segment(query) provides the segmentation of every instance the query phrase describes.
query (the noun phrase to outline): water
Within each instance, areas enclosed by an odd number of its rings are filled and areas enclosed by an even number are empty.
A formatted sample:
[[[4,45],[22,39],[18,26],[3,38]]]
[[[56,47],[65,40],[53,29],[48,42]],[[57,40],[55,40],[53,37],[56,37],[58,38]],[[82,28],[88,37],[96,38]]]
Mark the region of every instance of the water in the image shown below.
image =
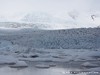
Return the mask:
[[[0,70],[0,75],[75,75],[73,74],[71,74],[69,73],[70,69],[58,68],[54,67],[56,68],[43,69],[35,68],[28,67],[30,68],[19,69],[7,67],[1,67]],[[84,74],[75,74],[77,75],[86,75]]]

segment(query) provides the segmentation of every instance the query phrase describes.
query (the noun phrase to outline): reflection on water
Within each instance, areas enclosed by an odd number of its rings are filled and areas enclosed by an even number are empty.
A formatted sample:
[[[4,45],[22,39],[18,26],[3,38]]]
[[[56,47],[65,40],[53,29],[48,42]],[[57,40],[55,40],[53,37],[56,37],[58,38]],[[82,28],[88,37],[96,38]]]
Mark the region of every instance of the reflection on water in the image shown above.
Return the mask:
[[[69,69],[59,68],[54,68],[44,69],[32,68],[18,69],[6,67],[2,67],[1,69],[0,67],[0,75],[74,75],[74,74],[70,74],[67,72],[71,71]],[[84,74],[76,74],[77,75],[86,75]]]

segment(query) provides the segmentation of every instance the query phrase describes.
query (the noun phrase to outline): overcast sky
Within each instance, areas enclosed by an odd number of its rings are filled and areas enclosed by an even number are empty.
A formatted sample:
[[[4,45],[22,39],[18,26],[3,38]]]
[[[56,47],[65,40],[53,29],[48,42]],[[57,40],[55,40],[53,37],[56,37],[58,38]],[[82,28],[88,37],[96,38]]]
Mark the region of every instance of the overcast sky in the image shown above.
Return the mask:
[[[81,11],[92,11],[99,10],[100,8],[100,0],[0,0],[0,14],[9,15],[11,15],[17,13],[30,12],[37,11],[42,12],[46,12],[54,14],[58,13],[62,13],[74,10]]]
[[[74,27],[70,25],[72,24],[71,23],[76,24],[73,26],[78,27],[85,27],[83,26],[87,27],[87,25],[91,27],[94,27],[100,25],[100,0],[0,0],[0,19],[1,23],[3,21],[19,21],[28,13],[30,13],[35,12],[37,15],[37,12],[48,13],[55,17],[60,18],[67,21],[66,22],[66,23],[70,23],[70,24],[66,24],[71,27]],[[68,14],[71,13],[77,15],[78,15],[77,20],[72,20],[71,16]],[[95,18],[95,20],[94,22],[91,18],[91,15],[95,14],[94,15],[96,14],[98,17]],[[60,25],[59,26],[60,29],[62,24]],[[99,13],[99,16],[98,15]]]

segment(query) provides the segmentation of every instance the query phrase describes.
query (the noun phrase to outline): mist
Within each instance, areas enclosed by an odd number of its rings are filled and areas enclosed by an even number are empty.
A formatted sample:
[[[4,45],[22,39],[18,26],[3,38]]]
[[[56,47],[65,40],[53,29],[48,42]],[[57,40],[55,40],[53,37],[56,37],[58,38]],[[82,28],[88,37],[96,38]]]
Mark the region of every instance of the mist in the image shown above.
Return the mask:
[[[62,20],[64,21],[60,23],[62,24],[66,24],[70,26],[71,27],[94,27],[99,25],[100,24],[99,19],[100,13],[99,15],[100,11],[100,7],[99,3],[100,1],[98,0],[93,1],[95,0],[0,0],[0,22],[5,21],[3,22],[8,21],[18,21],[16,22],[22,21],[23,18],[28,14],[32,14],[32,13],[37,15],[37,13],[43,13],[48,14],[59,19],[59,21],[63,21]],[[91,19],[91,15],[96,15],[95,22]],[[74,20],[72,17],[72,16],[76,16]],[[58,24],[58,20],[57,23],[53,23],[56,24]],[[60,25],[59,28],[61,27]],[[63,28],[65,27],[64,25]],[[42,19],[41,17],[40,19]],[[56,21],[52,21],[54,22]]]

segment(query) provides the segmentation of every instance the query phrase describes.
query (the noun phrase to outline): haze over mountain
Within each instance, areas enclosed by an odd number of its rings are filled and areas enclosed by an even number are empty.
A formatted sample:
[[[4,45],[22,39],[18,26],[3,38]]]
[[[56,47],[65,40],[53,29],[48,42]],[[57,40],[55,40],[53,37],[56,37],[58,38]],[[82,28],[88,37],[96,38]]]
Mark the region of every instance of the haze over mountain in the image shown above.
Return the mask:
[[[77,11],[72,11],[67,13],[66,14],[62,14],[62,16],[58,15],[59,16],[50,14],[47,13],[39,12],[33,12],[25,14],[20,14],[16,16],[16,15],[13,16],[9,18],[10,17],[1,16],[0,19],[0,23],[1,21],[0,25],[0,27],[3,21],[4,27],[6,27],[5,25],[7,23],[8,23],[8,24],[7,28],[8,27],[10,27],[9,24],[15,25],[17,22],[18,26],[20,24],[19,28],[21,25],[22,27],[23,22],[25,24],[27,24],[26,28],[28,25],[29,23],[30,25],[30,23],[35,25],[37,26],[41,26],[37,28],[43,27],[41,28],[43,29],[47,28],[48,29],[61,29],[74,28],[89,27],[96,27],[100,25],[100,20],[99,22],[100,16],[99,12],[92,13],[88,12],[85,12],[81,13]],[[5,21],[6,23],[4,23]],[[9,23],[7,22],[11,22]]]
[[[96,27],[100,25],[100,20],[99,22],[100,16],[100,7],[99,3],[100,1],[98,0],[67,0],[41,0],[43,1],[39,0],[9,0],[10,1],[5,0],[1,0],[0,3],[0,22],[11,22],[16,23],[14,22],[21,23],[32,23],[37,25],[38,24],[42,24],[42,27],[46,28],[55,29],[59,29],[74,28],[91,27]]]

